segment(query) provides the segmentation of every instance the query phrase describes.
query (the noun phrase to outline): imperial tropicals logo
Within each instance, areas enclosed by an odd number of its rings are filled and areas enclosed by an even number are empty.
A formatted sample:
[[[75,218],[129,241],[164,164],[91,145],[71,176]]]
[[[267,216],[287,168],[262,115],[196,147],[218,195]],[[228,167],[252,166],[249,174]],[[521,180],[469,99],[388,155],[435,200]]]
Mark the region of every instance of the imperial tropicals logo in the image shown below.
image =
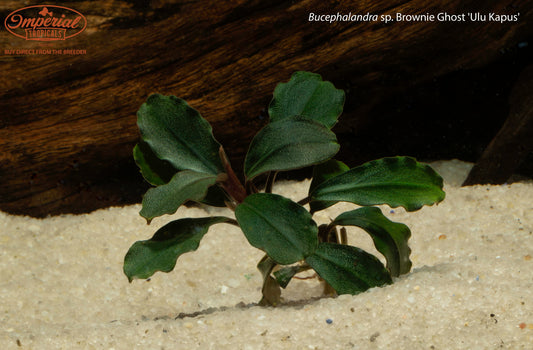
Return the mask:
[[[27,40],[48,41],[63,40],[71,38],[81,33],[87,27],[87,20],[81,13],[73,9],[61,6],[51,5],[36,5],[22,8],[10,13],[5,19],[4,24],[7,30],[12,34],[16,36]]]

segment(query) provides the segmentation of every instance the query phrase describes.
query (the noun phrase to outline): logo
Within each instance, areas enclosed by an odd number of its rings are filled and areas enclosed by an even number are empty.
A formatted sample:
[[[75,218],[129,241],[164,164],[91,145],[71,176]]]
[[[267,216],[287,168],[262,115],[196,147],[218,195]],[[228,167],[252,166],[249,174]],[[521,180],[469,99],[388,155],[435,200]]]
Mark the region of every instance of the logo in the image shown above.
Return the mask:
[[[87,27],[87,20],[81,13],[73,9],[61,6],[51,5],[36,5],[22,8],[10,13],[5,19],[4,24],[7,30],[12,34],[25,40],[48,41],[66,40],[80,34]]]

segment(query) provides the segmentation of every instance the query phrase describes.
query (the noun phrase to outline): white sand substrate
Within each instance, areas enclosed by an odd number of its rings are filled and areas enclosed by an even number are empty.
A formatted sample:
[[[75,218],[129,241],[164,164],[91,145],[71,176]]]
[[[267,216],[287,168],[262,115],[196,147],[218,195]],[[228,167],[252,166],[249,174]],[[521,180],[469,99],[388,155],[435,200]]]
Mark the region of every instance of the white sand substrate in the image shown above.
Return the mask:
[[[0,214],[0,349],[533,349],[533,185],[532,181],[499,186],[458,187],[471,165],[457,161],[434,163],[434,167],[445,177],[447,197],[443,203],[413,213],[382,207],[383,212],[392,220],[405,223],[411,228],[412,272],[397,279],[393,285],[373,289],[355,296],[321,297],[322,287],[316,279],[292,281],[283,293],[284,304],[276,308],[255,306],[260,297],[261,277],[255,266],[263,253],[248,245],[238,227],[222,224],[213,226],[203,240],[198,250],[181,256],[173,273],[155,273],[150,281],[137,280],[130,284],[122,271],[123,258],[129,247],[137,240],[150,238],[157,228],[176,218],[215,215],[231,215],[227,211],[180,208],[175,215],[155,219],[149,227],[139,215],[140,205],[104,209],[85,215],[69,215],[40,219]],[[297,200],[305,196],[309,182],[283,182],[273,191]],[[348,230],[351,244],[375,253],[368,236],[354,227]],[[343,202],[315,216],[318,221],[323,221],[355,206]]]

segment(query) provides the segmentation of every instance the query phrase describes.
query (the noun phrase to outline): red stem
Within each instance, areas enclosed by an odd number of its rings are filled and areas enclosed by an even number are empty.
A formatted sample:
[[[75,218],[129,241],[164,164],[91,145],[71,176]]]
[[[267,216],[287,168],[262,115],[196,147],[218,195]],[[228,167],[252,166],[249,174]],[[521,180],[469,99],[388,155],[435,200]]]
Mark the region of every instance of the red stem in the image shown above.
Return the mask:
[[[242,203],[247,196],[245,188],[239,180],[232,168],[222,146],[221,146],[219,150],[219,154],[223,165],[227,175],[227,178],[223,181],[221,183],[223,187],[230,196],[238,203]]]

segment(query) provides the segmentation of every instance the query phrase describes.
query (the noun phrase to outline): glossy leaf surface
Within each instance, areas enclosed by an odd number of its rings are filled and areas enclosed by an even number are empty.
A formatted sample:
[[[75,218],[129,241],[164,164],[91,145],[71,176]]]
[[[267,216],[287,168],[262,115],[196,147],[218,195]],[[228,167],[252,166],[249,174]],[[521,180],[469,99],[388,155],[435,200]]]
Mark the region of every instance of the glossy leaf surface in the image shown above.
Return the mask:
[[[356,226],[365,230],[371,237],[377,250],[384,255],[387,261],[387,268],[393,277],[410,272],[412,264],[410,257],[411,250],[408,245],[408,240],[412,234],[409,229],[405,224],[393,222],[383,215],[380,209],[375,207],[363,207],[355,210],[346,212],[338,216],[330,225],[352,226]]]
[[[353,246],[321,242],[314,254],[304,260],[328,283],[333,287],[338,294],[356,294],[365,291],[370,288],[392,283],[392,280],[387,270],[379,260],[374,256],[360,249]]]
[[[253,139],[246,157],[244,166],[245,174],[249,180],[260,174],[270,171],[279,171],[296,169],[320,163],[331,158],[338,152],[339,148],[335,134],[323,125],[313,120],[298,116],[293,116],[266,125]]]
[[[251,245],[266,252],[276,263],[284,265],[291,264],[303,259],[314,252],[318,243],[318,227],[307,210],[298,204],[282,196],[264,193],[257,193],[249,196],[240,204],[236,207],[235,215],[242,230]]]
[[[156,156],[171,163],[178,170],[191,170],[205,173],[216,174],[224,171],[219,156],[220,144],[213,138],[211,126],[197,111],[189,106],[185,101],[174,96],[165,96],[158,94],[152,94],[138,111],[138,125],[143,141],[147,143]]]
[[[203,199],[206,195],[209,187],[215,184],[217,176],[213,175],[186,170],[180,172],[173,176],[171,180],[166,184],[149,189],[145,194],[143,198],[140,214],[150,222],[155,217],[167,214],[173,214],[183,204],[188,200],[199,201]]]
[[[210,217],[208,218],[189,218],[173,221],[162,227],[157,231],[151,239],[134,243],[125,256],[123,269],[130,282],[134,279],[145,279],[151,276],[157,271],[168,272],[173,270],[179,256],[187,252],[196,250],[199,246],[201,240],[207,232],[210,226],[215,224],[229,221],[230,219],[223,217]]]
[[[424,205],[430,205],[442,201],[446,195],[442,190],[443,180],[429,165],[420,163],[410,157],[393,157],[375,160],[364,164],[327,180],[315,188],[311,195],[311,201],[345,201],[364,206],[384,204],[394,207],[402,206],[408,211],[414,211],[419,209]]]
[[[289,82],[278,84],[274,91],[273,98],[269,106],[269,114],[272,122],[296,115],[302,116],[316,120],[329,128],[333,127],[342,112],[345,98],[344,90],[336,89],[332,83],[323,80],[319,74],[301,71],[293,74]]]

